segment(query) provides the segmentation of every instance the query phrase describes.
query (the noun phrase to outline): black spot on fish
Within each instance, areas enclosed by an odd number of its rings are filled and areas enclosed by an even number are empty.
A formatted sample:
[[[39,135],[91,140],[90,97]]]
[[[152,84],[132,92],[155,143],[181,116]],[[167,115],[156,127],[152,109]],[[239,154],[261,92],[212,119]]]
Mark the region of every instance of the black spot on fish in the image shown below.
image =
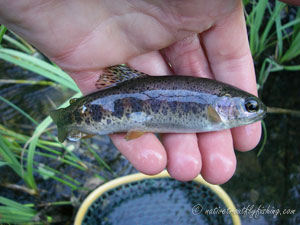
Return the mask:
[[[108,118],[106,122],[108,123],[106,124],[109,124],[111,123],[111,120],[109,119]]]
[[[168,111],[167,107],[164,106],[162,109],[162,113],[163,115],[167,115]]]
[[[126,113],[125,115],[129,120],[130,114],[130,113]]]
[[[177,111],[177,102],[173,101],[169,102],[168,101],[168,105],[171,111],[174,113]]]
[[[190,103],[188,102],[183,102],[182,105],[182,109],[184,113],[188,113],[190,110]]]
[[[158,110],[159,112],[161,102],[157,100],[153,99],[150,100],[150,105],[152,110],[154,113],[158,113]]]
[[[72,114],[70,113],[68,113],[67,116],[64,117],[66,121],[66,124],[72,124],[73,122],[73,118],[74,118]]]
[[[85,118],[85,123],[88,125],[90,125],[90,121],[88,117],[86,120]]]
[[[74,114],[74,118],[77,124],[80,124],[83,120],[81,116],[81,113],[77,110],[75,110]]]
[[[114,104],[114,113],[113,111],[112,115],[118,118],[121,118],[122,117],[124,112],[124,108],[123,104],[122,99],[119,99],[115,101]]]
[[[195,106],[192,107],[192,112],[195,114],[199,113],[198,112],[198,108]]]
[[[96,122],[100,122],[102,118],[102,110],[101,106],[97,105],[91,105],[90,107],[91,113],[90,111],[93,120]]]
[[[129,98],[129,100],[131,107],[131,111],[134,112],[141,112],[143,109],[143,101],[139,99],[135,98]]]

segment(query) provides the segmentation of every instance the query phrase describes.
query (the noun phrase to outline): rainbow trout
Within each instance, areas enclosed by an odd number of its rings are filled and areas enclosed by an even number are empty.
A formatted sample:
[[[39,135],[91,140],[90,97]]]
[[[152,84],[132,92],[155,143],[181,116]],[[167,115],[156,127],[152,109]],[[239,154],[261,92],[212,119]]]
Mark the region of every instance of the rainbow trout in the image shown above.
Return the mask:
[[[107,68],[96,83],[96,87],[101,90],[78,99],[71,99],[69,107],[50,112],[51,117],[58,128],[58,138],[62,143],[66,138],[73,140],[96,134],[101,135],[123,132],[127,132],[126,138],[130,140],[138,137],[145,132],[170,133],[186,133],[215,131],[249,124],[261,120],[264,116],[266,112],[266,106],[255,96],[230,85],[209,79],[184,76],[150,76],[123,65],[119,65]]]

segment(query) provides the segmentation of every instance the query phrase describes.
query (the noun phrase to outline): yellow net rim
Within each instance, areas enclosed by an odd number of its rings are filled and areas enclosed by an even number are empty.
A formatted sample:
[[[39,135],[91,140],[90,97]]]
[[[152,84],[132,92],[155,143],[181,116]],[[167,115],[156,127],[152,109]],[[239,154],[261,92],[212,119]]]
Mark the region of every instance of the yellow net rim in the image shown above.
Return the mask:
[[[160,173],[156,175],[151,176],[140,173],[129,175],[114,179],[100,186],[93,191],[88,196],[84,201],[80,207],[76,215],[74,225],[81,225],[86,213],[87,213],[88,209],[93,203],[96,200],[104,193],[122,185],[138,181],[147,179],[170,178],[169,173],[165,170]],[[201,184],[205,186],[211,190],[223,201],[225,205],[229,210],[234,225],[241,225],[239,215],[233,212],[237,212],[236,208],[234,204],[228,194],[218,185],[214,185],[207,182],[203,179],[201,175],[198,175],[193,181],[197,183]]]

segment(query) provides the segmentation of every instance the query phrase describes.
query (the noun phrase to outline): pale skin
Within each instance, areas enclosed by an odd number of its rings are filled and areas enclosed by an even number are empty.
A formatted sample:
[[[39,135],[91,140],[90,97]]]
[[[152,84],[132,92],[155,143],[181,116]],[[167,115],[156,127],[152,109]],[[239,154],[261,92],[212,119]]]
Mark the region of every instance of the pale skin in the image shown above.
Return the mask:
[[[234,85],[257,96],[254,68],[248,42],[241,0],[214,0],[210,1],[198,0],[168,0],[164,1],[156,0],[109,0],[105,1],[95,0],[59,1],[51,0],[38,0],[16,1],[5,0],[0,2],[0,22],[26,39],[56,63],[73,78],[84,95],[96,91],[95,83],[104,68],[108,66],[125,63],[136,69],[152,75],[180,74],[214,79]],[[234,173],[236,166],[236,160],[234,148],[243,151],[251,150],[258,144],[261,134],[261,123],[257,123],[224,131],[193,134],[163,134],[161,143],[154,134],[148,133],[135,140],[126,141],[123,134],[111,135],[111,139],[122,154],[141,172],[147,174],[156,174],[167,168],[171,176],[176,179],[184,181],[191,180],[200,173],[209,183],[220,184],[229,180]],[[173,70],[166,64],[166,59],[171,63]]]

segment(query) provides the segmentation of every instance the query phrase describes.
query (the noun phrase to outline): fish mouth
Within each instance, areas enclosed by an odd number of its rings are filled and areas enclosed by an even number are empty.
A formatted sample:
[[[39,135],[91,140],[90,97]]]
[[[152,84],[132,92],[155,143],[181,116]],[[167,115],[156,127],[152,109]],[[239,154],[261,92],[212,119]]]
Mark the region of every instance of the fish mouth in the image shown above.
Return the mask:
[[[259,119],[261,120],[265,118],[267,113],[267,108],[265,104],[261,103],[260,104],[260,108]]]
[[[266,112],[264,112],[258,116],[254,122],[256,122],[262,120],[266,117]]]

